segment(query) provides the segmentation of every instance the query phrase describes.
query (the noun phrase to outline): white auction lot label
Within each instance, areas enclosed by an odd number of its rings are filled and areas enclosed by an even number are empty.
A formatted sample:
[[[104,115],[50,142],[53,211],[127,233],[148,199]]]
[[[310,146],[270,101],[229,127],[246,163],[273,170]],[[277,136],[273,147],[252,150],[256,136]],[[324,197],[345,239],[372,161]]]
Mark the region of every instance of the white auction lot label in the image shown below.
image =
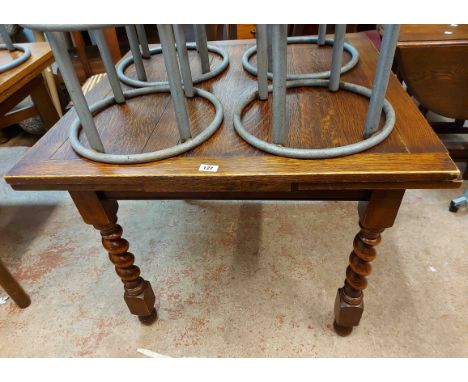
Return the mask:
[[[202,164],[201,164],[199,168],[199,171],[208,172],[217,172],[219,167],[218,165]]]

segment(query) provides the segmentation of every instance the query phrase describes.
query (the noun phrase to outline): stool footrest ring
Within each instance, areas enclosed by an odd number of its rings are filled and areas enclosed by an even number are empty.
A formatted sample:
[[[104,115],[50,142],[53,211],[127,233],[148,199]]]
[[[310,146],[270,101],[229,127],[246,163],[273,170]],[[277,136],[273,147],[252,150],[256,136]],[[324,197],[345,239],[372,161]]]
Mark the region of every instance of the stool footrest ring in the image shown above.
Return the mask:
[[[215,108],[215,115],[208,127],[194,137],[184,142],[171,147],[152,152],[137,154],[119,154],[101,153],[86,147],[79,141],[79,134],[81,129],[81,125],[78,118],[74,120],[70,128],[69,138],[72,148],[80,155],[91,160],[104,163],[119,164],[134,164],[143,163],[161,160],[181,154],[198,146],[210,138],[221,125],[223,118],[223,109],[219,100],[211,93],[198,88],[194,88],[196,96],[200,96],[211,102]],[[146,88],[134,89],[124,92],[125,99],[156,93],[168,92],[163,87],[144,87]],[[111,96],[97,102],[90,106],[90,111],[95,115],[116,103],[114,97]]]
[[[242,123],[242,114],[244,109],[253,101],[258,98],[258,91],[254,91],[241,100],[237,106],[234,113],[234,127],[236,131],[246,142],[259,149],[274,155],[285,157],[300,159],[322,159],[346,156],[364,151],[384,141],[390,134],[394,128],[395,120],[395,113],[390,103],[385,98],[383,109],[385,116],[385,123],[383,128],[368,138],[359,142],[353,144],[332,148],[314,149],[292,148],[276,145],[262,140],[253,135],[246,130]],[[287,82],[287,88],[306,87],[328,87],[330,80],[314,79],[296,80]],[[340,88],[363,96],[369,98],[371,97],[371,89],[351,83],[341,82]],[[272,92],[273,88],[270,84],[267,91]]]
[[[23,52],[20,56],[5,64],[1,65],[0,66],[0,73],[2,73],[14,68],[20,65],[26,61],[31,55],[31,50],[27,47],[22,46],[18,44],[13,44],[13,46],[17,49],[15,50],[19,50]],[[6,50],[8,49],[6,44],[0,44],[0,50]]]
[[[139,88],[143,87],[168,86],[168,81],[155,81],[149,82],[141,81],[129,77],[125,74],[125,70],[133,63],[133,56],[129,56],[119,63],[116,68],[119,79],[124,83],[130,86]],[[221,56],[222,60],[220,64],[210,71],[206,73],[203,73],[193,76],[193,84],[197,84],[215,77],[224,71],[229,66],[229,57],[226,50],[213,45],[208,45],[208,51],[215,53]],[[151,55],[160,54],[163,50],[159,47],[149,49]],[[188,50],[196,50],[196,43],[187,43],[186,46]]]

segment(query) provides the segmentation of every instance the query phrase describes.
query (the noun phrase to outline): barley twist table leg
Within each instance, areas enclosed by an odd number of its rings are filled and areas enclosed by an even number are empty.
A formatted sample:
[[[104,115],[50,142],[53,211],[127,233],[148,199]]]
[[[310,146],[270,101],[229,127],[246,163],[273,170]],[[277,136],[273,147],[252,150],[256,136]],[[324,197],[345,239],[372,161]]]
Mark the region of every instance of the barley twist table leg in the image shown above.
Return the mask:
[[[128,252],[129,246],[128,241],[122,238],[122,230],[121,226],[117,224],[117,213],[118,205],[115,200],[101,200],[96,192],[69,192],[85,222],[92,225],[101,232],[102,243],[109,255],[110,260],[115,266],[115,270],[117,274],[121,279],[124,285],[124,299],[131,313],[137,315],[142,323],[147,324],[153,323],[157,317],[157,313],[155,307],[155,295],[149,282],[143,279],[140,275],[140,269],[134,263],[135,258],[133,254]]]
[[[358,326],[364,309],[363,296],[363,291],[367,286],[367,281],[366,276],[370,275],[371,269],[370,262],[374,260],[376,256],[376,251],[375,247],[381,242],[381,234],[385,229],[392,226],[396,217],[405,190],[380,190],[372,192],[369,201],[359,203],[360,231],[356,236],[353,243],[353,250],[349,258],[349,264],[346,270],[346,278],[343,287],[338,290],[335,302],[334,315],[335,315],[334,328],[338,334],[344,336],[350,334],[354,326]]]

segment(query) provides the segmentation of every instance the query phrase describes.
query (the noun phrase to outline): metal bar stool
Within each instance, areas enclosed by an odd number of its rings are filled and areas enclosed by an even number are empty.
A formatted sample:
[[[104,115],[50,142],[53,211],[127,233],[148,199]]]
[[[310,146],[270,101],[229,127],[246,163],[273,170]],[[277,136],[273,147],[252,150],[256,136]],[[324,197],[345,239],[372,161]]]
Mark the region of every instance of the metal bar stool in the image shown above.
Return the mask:
[[[0,45],[0,50],[7,50],[11,52],[18,50],[23,52],[22,54],[6,64],[0,65],[0,73],[6,72],[6,71],[14,68],[20,65],[26,61],[31,55],[29,48],[22,46],[18,44],[13,44],[10,36],[4,25],[0,23],[0,35],[5,43]]]
[[[136,33],[133,26],[126,26],[127,34],[130,44],[132,55],[122,60],[117,66],[117,70],[118,78],[124,83],[130,86],[138,88],[144,87],[167,86],[167,81],[148,81],[143,64],[142,58],[149,58],[153,55],[158,54],[162,52],[162,48],[158,47],[149,49],[148,42],[142,25],[137,25]],[[182,25],[175,25],[174,28],[177,32],[180,42],[179,46],[185,45],[186,49],[198,51],[198,55],[201,61],[202,73],[192,76],[192,83],[197,84],[215,77],[224,71],[229,66],[229,59],[227,51],[217,46],[207,44],[207,38],[205,25],[195,24],[194,29],[196,39],[196,43],[185,43],[185,38]],[[210,68],[209,51],[220,56],[223,61],[214,68]],[[126,69],[134,63],[137,74],[137,79],[131,78],[125,74]]]
[[[178,155],[190,150],[199,145],[211,137],[221,124],[223,117],[222,105],[216,97],[207,91],[193,87],[188,59],[177,59],[174,30],[178,31],[178,27],[168,24],[158,24],[158,29],[161,41],[161,50],[163,55],[168,81],[155,86],[123,91],[102,30],[110,25],[74,24],[43,24],[24,26],[45,32],[73,103],[78,117],[71,123],[69,138],[72,147],[79,155],[98,162],[117,164],[131,164],[155,161]],[[170,92],[175,112],[180,142],[174,146],[147,153],[135,154],[117,154],[107,153],[92,116],[115,104],[122,104],[131,98],[157,93],[166,93]],[[67,50],[63,33],[78,30],[87,30],[94,35],[105,67],[113,95],[88,106]],[[185,97],[199,96],[211,102],[215,109],[215,116],[209,125],[195,137],[191,135]],[[146,79],[142,59],[138,45],[136,29],[134,25],[125,25],[132,51],[134,55],[137,72],[140,80]],[[88,140],[90,148],[83,145],[79,139],[79,133],[82,128]],[[187,53],[184,44],[178,45],[179,57],[185,57]],[[185,95],[182,85],[181,71],[184,79]],[[180,33],[177,32],[179,42],[182,43]]]
[[[389,78],[399,32],[399,25],[386,24],[382,45],[372,89],[346,82],[340,82],[340,76],[343,72],[342,61],[343,50],[347,46],[344,41],[345,25],[336,25],[331,70],[323,73],[329,73],[330,79],[311,79],[309,74],[297,80],[297,75],[287,74],[287,25],[273,25],[269,28],[263,25],[257,25],[257,34],[258,90],[252,92],[240,100],[235,110],[234,121],[234,127],[237,133],[252,146],[269,153],[280,156],[301,159],[313,159],[330,158],[351,155],[369,149],[386,139],[393,129],[395,122],[395,114],[391,105],[385,98]],[[345,90],[370,98],[368,111],[363,130],[363,141],[339,147],[315,149],[309,149],[285,147],[285,143],[288,136],[286,108],[286,92],[288,88],[305,87],[326,87],[332,92]],[[246,130],[242,123],[242,115],[245,108],[256,99],[265,100],[269,97],[267,92],[271,92],[273,96],[272,111],[272,142],[267,142],[256,137]],[[270,36],[272,41],[272,73],[267,72],[268,40]],[[245,63],[249,56],[248,52],[257,51],[256,47],[249,49],[244,56],[244,68],[250,72]],[[385,117],[384,126],[379,131],[379,120],[383,109]],[[324,41],[324,27],[316,40]],[[270,76],[273,80],[273,84],[267,87],[267,81]],[[267,29],[272,30],[269,37]]]

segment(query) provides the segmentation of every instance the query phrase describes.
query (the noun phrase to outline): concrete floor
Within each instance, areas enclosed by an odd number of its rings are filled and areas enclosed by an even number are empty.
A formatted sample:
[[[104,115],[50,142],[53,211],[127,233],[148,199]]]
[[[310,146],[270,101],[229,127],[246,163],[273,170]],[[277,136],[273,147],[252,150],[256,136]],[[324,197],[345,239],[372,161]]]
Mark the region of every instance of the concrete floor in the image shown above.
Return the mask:
[[[360,326],[347,338],[336,337],[332,329],[332,310],[337,287],[342,285],[353,238],[358,229],[355,202],[212,202],[204,201],[122,202],[119,217],[143,275],[155,288],[159,309],[159,319],[153,326],[145,327],[129,314],[122,298],[122,287],[100,243],[99,233],[82,222],[67,194],[58,192],[15,192],[0,180],[0,256],[31,296],[33,305],[22,311],[10,300],[0,306],[0,357],[141,357],[136,348],[143,348],[172,357],[202,356],[267,357],[316,356],[320,357],[445,356],[468,356],[468,234],[468,208],[463,208],[456,215],[447,211],[448,201],[467,187],[457,190],[420,190],[407,192],[395,226],[384,233],[365,298],[366,308]],[[25,148],[1,148],[0,153],[0,175],[18,160]]]

